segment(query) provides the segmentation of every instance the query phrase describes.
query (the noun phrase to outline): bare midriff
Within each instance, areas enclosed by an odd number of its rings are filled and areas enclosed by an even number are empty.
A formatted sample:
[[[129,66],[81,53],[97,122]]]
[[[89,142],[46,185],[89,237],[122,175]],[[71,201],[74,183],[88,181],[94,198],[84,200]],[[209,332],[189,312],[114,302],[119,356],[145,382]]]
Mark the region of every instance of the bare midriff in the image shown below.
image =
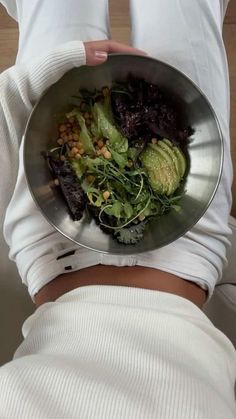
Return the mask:
[[[36,305],[39,306],[47,302],[54,301],[64,294],[79,287],[93,285],[101,285],[118,286],[139,288],[165,292],[180,296],[189,300],[201,308],[206,300],[207,296],[207,292],[194,283],[183,279],[175,275],[156,269],[137,266],[133,267],[119,267],[103,265],[97,265],[92,267],[87,268],[77,271],[60,275],[42,288],[35,296]]]

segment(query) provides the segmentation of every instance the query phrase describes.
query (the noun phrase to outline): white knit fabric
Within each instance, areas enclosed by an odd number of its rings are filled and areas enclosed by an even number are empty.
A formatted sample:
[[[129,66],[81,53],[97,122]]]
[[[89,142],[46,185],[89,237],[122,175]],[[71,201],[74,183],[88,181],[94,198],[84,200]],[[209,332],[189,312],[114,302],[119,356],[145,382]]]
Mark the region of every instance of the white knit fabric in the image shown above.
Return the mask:
[[[75,290],[58,299],[55,303],[45,304],[25,322],[23,329],[25,340],[16,352],[14,361],[0,368],[0,419],[181,419],[236,419],[236,407],[234,395],[234,385],[236,374],[236,358],[234,348],[227,338],[218,330],[196,306],[187,300],[170,294],[146,290],[121,287],[91,286]]]
[[[0,219],[1,227],[4,217],[5,211],[13,192],[18,190],[19,182],[21,182],[20,176],[18,176],[19,156],[19,151],[23,135],[29,115],[38,99],[47,89],[73,67],[80,66],[85,63],[85,55],[84,46],[81,41],[73,41],[59,46],[51,52],[44,56],[43,59],[36,60],[26,66],[22,65],[15,66],[1,74],[0,79],[0,133],[1,143],[0,164],[2,176],[0,178],[1,203],[0,208]],[[22,210],[27,215],[27,202],[22,201]],[[18,182],[16,185],[17,175],[18,177]],[[20,193],[24,194],[24,189]]]

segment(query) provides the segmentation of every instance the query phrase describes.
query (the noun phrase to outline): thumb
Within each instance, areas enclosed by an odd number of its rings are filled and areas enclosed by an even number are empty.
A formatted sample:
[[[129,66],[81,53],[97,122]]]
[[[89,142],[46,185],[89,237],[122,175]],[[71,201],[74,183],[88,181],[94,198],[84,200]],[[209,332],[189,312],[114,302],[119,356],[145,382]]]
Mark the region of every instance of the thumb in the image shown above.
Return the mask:
[[[108,53],[105,51],[100,51],[93,48],[86,48],[86,64],[91,66],[95,66],[103,63],[107,60],[108,56]]]

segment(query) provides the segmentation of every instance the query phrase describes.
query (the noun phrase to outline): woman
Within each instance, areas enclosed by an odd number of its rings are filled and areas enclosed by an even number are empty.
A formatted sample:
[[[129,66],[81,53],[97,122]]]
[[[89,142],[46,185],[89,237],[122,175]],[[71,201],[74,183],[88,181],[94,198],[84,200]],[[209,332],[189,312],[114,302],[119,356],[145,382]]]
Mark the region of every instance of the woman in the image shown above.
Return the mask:
[[[20,32],[19,49],[16,65],[1,75],[0,84],[1,92],[0,107],[1,166],[5,177],[1,179],[2,203],[2,214],[6,213],[4,223],[5,238],[10,247],[10,257],[15,260],[21,276],[38,308],[23,326],[24,341],[16,352],[13,361],[0,369],[0,418],[181,418],[234,418],[236,413],[234,391],[236,373],[235,352],[227,338],[213,326],[200,309],[212,295],[215,285],[221,278],[230,231],[228,221],[231,205],[232,168],[230,154],[229,127],[229,89],[227,64],[221,31],[228,0],[168,0],[131,0],[132,48],[109,41],[108,0],[51,0],[3,0],[8,12],[18,20]],[[208,211],[195,227],[182,238],[158,251],[128,257],[99,254],[76,246],[58,233],[46,222],[36,207],[28,190],[23,169],[21,139],[31,108],[45,90],[71,68],[85,64],[97,65],[105,61],[108,53],[114,51],[149,54],[173,65],[188,75],[207,95],[219,118],[225,145],[225,155],[223,175],[218,191]],[[64,273],[67,265],[72,265],[72,272]]]

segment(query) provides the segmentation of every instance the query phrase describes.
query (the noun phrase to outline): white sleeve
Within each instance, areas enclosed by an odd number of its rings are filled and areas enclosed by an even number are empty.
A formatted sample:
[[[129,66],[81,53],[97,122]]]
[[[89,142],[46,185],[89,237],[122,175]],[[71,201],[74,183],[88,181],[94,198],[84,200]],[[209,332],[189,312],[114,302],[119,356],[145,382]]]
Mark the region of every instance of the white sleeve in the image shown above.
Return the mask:
[[[78,67],[85,64],[86,60],[84,45],[81,41],[73,41],[62,45],[39,60],[30,63],[30,65],[18,66],[13,67],[1,74],[0,79],[0,166],[1,170],[0,183],[0,193],[1,197],[0,212],[0,230],[2,226],[5,212],[12,195],[17,178],[19,159],[19,148],[26,124],[31,111],[33,107],[40,97],[48,87],[57,81],[68,71],[74,67]]]

